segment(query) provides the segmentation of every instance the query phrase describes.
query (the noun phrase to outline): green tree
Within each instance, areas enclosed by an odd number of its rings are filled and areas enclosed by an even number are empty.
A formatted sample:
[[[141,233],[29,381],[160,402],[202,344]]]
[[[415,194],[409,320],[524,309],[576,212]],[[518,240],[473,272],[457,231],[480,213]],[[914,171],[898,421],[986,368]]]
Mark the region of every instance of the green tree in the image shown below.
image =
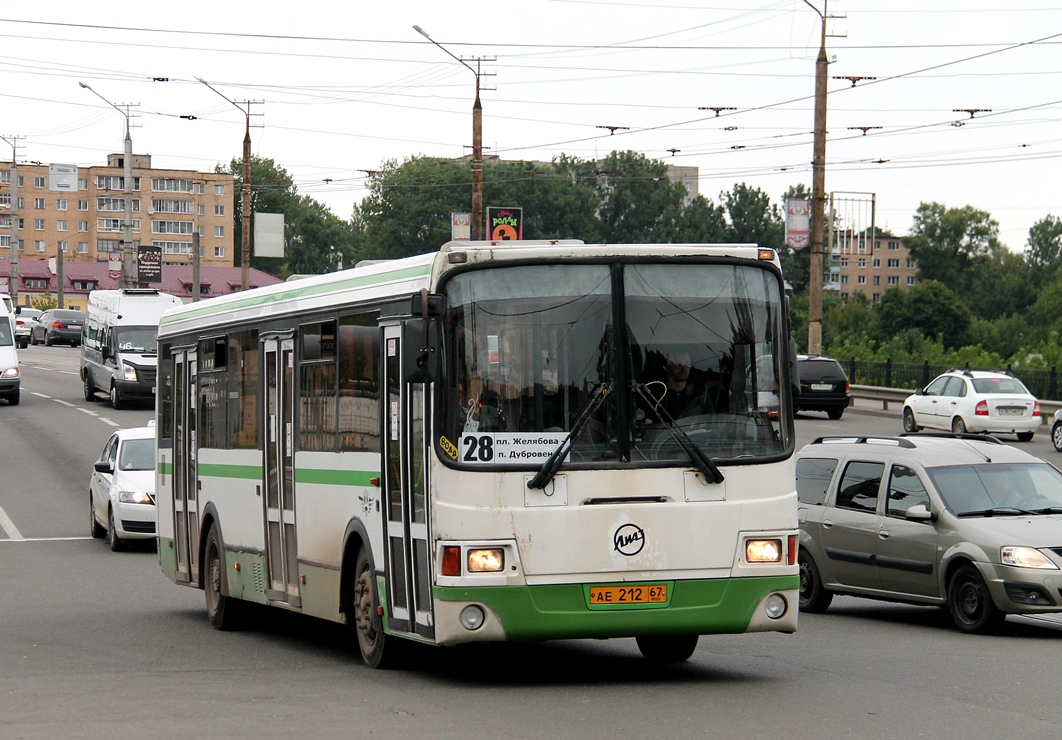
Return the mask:
[[[251,166],[251,213],[282,213],[286,216],[297,200],[295,188],[287,171],[268,158],[252,157]],[[242,159],[233,158],[226,167],[221,164],[215,165],[215,172],[232,174],[234,178],[234,206],[233,211],[234,265],[242,267],[242,247],[243,215],[242,200],[243,166]],[[253,257],[253,235],[252,231],[251,252],[251,266],[274,274],[283,272],[283,262],[275,258]]]
[[[1054,266],[1062,255],[1062,219],[1049,215],[1034,223],[1029,232],[1025,257],[1030,264],[1040,267],[1049,267]]]
[[[731,191],[720,193],[720,200],[729,220],[729,240],[734,243],[750,243],[781,251],[784,241],[784,225],[777,205],[771,203],[770,197],[762,190],[741,183],[734,185]]]
[[[879,303],[878,314],[879,323],[878,336],[884,340],[915,330],[925,337],[942,341],[945,347],[952,349],[962,347],[968,342],[972,315],[966,306],[953,291],[941,283],[931,280],[922,282],[905,292],[900,288],[894,287],[887,289]]]
[[[286,215],[286,271],[290,274],[323,274],[340,268],[353,266],[355,258],[351,225],[341,220],[322,204],[310,197],[301,196],[292,205]]]
[[[603,160],[600,167],[604,194],[599,210],[602,240],[614,243],[665,243],[673,240],[687,190],[681,183],[672,183],[667,177],[665,164],[657,160],[651,160],[641,153],[627,151],[612,153]]]
[[[939,203],[923,203],[917,209],[910,235],[906,240],[911,256],[917,261],[921,280],[937,280],[960,294],[967,293],[971,286],[971,268],[989,259],[1003,248],[998,239],[998,223],[987,213],[968,206],[950,209]]]
[[[682,210],[673,235],[673,241],[677,243],[726,243],[729,239],[729,226],[726,219],[725,209],[702,196],[698,196],[687,206]]]

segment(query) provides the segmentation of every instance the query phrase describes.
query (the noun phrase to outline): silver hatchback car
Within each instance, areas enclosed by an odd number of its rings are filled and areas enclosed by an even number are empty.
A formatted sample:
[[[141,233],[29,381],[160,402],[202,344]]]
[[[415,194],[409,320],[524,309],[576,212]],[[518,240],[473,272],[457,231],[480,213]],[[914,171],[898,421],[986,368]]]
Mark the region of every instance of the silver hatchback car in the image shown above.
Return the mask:
[[[1008,614],[1062,613],[1062,473],[1041,460],[988,436],[967,434],[923,433],[891,437],[821,437],[799,450],[796,469],[800,528],[800,608],[809,612],[825,612],[835,593],[947,608],[956,626],[964,632],[992,632]]]

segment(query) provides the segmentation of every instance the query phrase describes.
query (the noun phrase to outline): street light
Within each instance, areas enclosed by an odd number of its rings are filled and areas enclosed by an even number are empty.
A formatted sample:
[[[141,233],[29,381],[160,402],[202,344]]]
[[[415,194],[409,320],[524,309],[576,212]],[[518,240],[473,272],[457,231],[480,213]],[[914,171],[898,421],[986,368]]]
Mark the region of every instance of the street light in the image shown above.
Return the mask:
[[[247,109],[242,108],[203,79],[196,77],[196,79],[234,106],[244,114],[246,123],[243,145],[243,171],[241,189],[242,201],[241,211],[242,221],[241,235],[242,239],[241,252],[241,290],[246,291],[249,287],[250,240],[251,206],[251,139],[249,131],[250,127],[250,101],[246,101]]]
[[[125,110],[107,99],[84,82],[78,82],[80,87],[91,92],[120,113],[125,117],[124,162],[124,209],[122,255],[122,268],[121,287],[125,289],[134,287],[134,283],[132,224],[132,198],[133,192],[132,169],[132,144],[130,132],[130,114],[127,106]]]
[[[472,213],[471,236],[472,240],[480,242],[483,238],[482,175],[482,108],[480,98],[480,72],[430,37],[419,25],[413,25],[413,29],[468,69],[475,75],[476,85],[476,93],[473,108],[472,198]]]

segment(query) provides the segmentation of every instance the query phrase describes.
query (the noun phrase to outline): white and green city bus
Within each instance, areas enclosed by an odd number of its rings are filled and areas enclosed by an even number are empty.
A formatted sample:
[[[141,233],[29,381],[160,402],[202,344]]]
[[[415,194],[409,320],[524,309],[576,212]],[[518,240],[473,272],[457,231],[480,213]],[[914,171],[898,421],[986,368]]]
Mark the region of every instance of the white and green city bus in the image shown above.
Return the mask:
[[[170,309],[159,330],[157,509],[160,567],[176,583],[205,590],[208,615],[215,628],[232,628],[252,601],[352,625],[364,661],[373,667],[389,660],[403,640],[439,645],[484,641],[635,637],[644,657],[661,663],[686,660],[703,634],[794,630],[797,624],[797,532],[789,329],[781,271],[774,251],[747,245],[624,245],[517,241],[493,243],[452,242],[433,253],[302,279]]]

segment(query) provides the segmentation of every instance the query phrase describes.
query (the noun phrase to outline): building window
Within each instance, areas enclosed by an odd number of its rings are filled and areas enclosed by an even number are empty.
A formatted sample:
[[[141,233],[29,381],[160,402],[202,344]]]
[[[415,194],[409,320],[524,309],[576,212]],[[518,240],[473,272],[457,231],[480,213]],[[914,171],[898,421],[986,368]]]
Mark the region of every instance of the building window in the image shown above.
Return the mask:
[[[45,177],[41,176],[34,176],[34,187],[38,188],[42,188],[46,187]]]
[[[880,285],[880,276],[874,274],[873,279],[873,285]]]
[[[45,229],[45,219],[35,219],[35,230],[41,231]]]
[[[0,170],[0,183],[10,183],[11,179],[11,172],[10,168],[5,170]]]
[[[205,214],[206,210],[204,205],[198,205],[197,210],[197,215],[200,216],[205,216]]]
[[[11,237],[8,235],[0,235],[0,248],[10,248],[11,241]]]
[[[840,283],[843,285],[847,285],[849,276],[843,273],[840,277]]]
[[[907,276],[907,284],[908,286],[912,286],[916,284],[914,276]]]
[[[0,193],[0,205],[10,207],[11,199],[11,195],[8,191],[4,193]]]
[[[866,266],[866,259],[864,258],[859,258],[857,264],[858,268],[865,268]]]
[[[192,250],[190,242],[180,242],[153,240],[151,245],[161,248],[165,254],[191,254]]]
[[[225,185],[214,185],[214,195],[225,195]]]
[[[880,268],[881,266],[881,260],[879,259],[874,259],[873,262],[873,267],[876,268]]]
[[[909,258],[908,258],[905,263],[907,268],[909,269],[913,269],[914,267],[914,260]]]
[[[37,210],[44,210],[46,206],[44,198],[34,198],[34,208]]]
[[[104,190],[124,190],[124,176],[110,176],[100,175],[96,177],[97,189]],[[133,191],[140,191],[140,177],[133,177]]]
[[[57,241],[57,247],[58,251],[65,253],[67,252],[68,241]]]
[[[36,289],[48,289],[48,283],[47,279],[37,278],[25,278],[26,287]]]
[[[78,221],[78,232],[88,232],[88,221]]]
[[[890,276],[886,279],[889,285],[899,285],[899,276]]]
[[[214,226],[214,235],[216,238],[220,238],[224,237],[224,226]]]
[[[99,239],[97,242],[97,251],[101,253],[114,252],[121,251],[121,244],[119,240],[115,239]]]
[[[64,211],[68,210],[68,201],[65,199],[57,199],[57,210]]]
[[[198,233],[200,237],[205,237],[205,226],[199,226],[198,229]]]
[[[97,221],[97,230],[100,231],[117,232],[122,230],[122,219],[118,218],[99,218]]]
[[[46,244],[44,240],[36,240],[34,243],[34,247],[36,252],[43,253],[46,248]]]
[[[225,258],[225,247],[214,247],[214,258]]]
[[[77,250],[79,254],[87,254],[89,249],[89,244],[85,241],[79,241],[78,244],[78,250]]]
[[[887,264],[888,268],[899,269],[900,265],[899,259],[888,259]]]
[[[78,200],[78,211],[89,211],[89,200]]]
[[[97,200],[97,210],[108,212],[124,212],[125,202],[125,198],[107,197],[99,197]],[[132,203],[131,210],[134,212],[140,212],[140,200],[135,198],[130,202]]]
[[[193,193],[193,181],[185,178],[152,178],[152,190],[158,192],[180,192]]]
[[[158,213],[168,213],[191,214],[193,211],[194,202],[190,200],[176,199],[152,199],[153,209]]]
[[[88,190],[88,179],[78,179],[78,190]]]
[[[865,285],[866,283],[866,276],[864,275],[861,275],[857,276],[857,284],[861,285]]]
[[[214,216],[225,216],[225,205],[215,205],[214,210]]]
[[[73,280],[72,284],[75,290],[90,291],[96,289],[96,281],[92,280]]]
[[[64,219],[65,220],[57,220],[56,225],[57,230],[64,232],[68,230],[68,221]]]

